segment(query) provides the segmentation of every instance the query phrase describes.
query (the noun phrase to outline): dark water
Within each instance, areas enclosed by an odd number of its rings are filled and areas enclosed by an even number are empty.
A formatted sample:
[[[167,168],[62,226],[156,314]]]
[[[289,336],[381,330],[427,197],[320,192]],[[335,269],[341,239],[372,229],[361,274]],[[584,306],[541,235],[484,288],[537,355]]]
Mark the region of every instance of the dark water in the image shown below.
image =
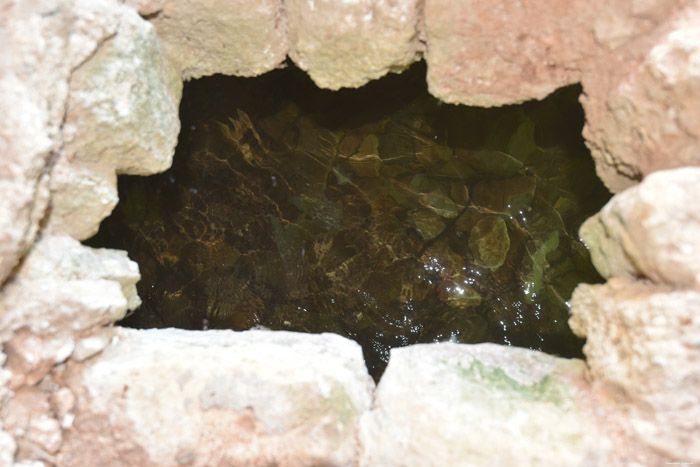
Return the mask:
[[[601,281],[576,233],[580,223],[604,204],[610,196],[595,175],[592,160],[580,136],[583,120],[578,87],[562,89],[544,101],[490,110],[442,104],[427,94],[422,63],[401,75],[393,75],[358,90],[319,91],[299,69],[278,70],[256,79],[209,77],[186,84],[181,109],[182,130],[172,169],[153,177],[119,177],[120,204],[89,245],[126,249],[139,264],[143,278],[137,286],[144,305],[121,324],[134,327],[227,328],[242,330],[255,326],[307,332],[336,332],[362,344],[370,371],[376,377],[383,371],[390,348],[414,343],[450,340],[464,343],[493,342],[533,348],[564,356],[581,356],[582,343],[568,329],[568,300],[576,283]]]

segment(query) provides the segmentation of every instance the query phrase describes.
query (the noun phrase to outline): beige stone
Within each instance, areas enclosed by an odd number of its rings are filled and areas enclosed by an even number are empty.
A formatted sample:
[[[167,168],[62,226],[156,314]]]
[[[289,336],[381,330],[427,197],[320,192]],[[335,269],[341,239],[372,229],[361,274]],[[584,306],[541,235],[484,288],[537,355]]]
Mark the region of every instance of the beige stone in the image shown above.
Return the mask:
[[[446,102],[482,106],[495,106],[542,98],[558,88],[581,80],[581,71],[596,51],[592,37],[587,30],[597,10],[594,2],[569,2],[554,0],[529,0],[513,2],[498,2],[475,0],[456,2],[449,0],[425,0],[425,20],[426,59],[428,66],[428,83],[431,94]]]
[[[142,19],[130,8],[120,7],[116,15],[120,25],[115,35],[105,40],[93,56],[71,74],[70,97],[63,127],[64,147],[52,174],[53,205],[48,229],[58,232],[66,232],[79,239],[85,239],[95,234],[101,220],[110,213],[118,201],[115,172],[142,175],[160,172],[170,167],[179,129],[178,107],[181,89],[179,78],[165,62],[153,26]]]
[[[370,407],[373,384],[367,373],[359,344],[332,334],[310,335],[285,332],[253,331],[248,332],[118,329],[113,342],[97,359],[89,360],[86,365],[69,365],[66,378],[77,397],[74,424],[60,457],[62,465],[109,465],[138,451],[140,457],[130,458],[139,465],[174,465],[178,463],[192,465],[353,465],[357,455],[355,440],[359,416]]]
[[[401,71],[416,59],[422,45],[419,40],[419,27],[421,4],[418,0],[395,1],[385,0],[361,0],[349,2],[332,0],[286,0],[285,7],[289,25],[290,58],[301,68],[305,70],[319,87],[333,89],[344,87],[359,87],[392,71]]]
[[[106,11],[113,1],[105,0],[65,2],[60,0],[37,0],[29,2],[5,2],[0,20],[0,41],[3,45],[0,55],[0,111],[4,117],[0,120],[0,229],[0,284],[4,281],[34,240],[49,200],[47,163],[53,158],[61,143],[61,129],[68,93],[68,81],[71,70],[88,57],[102,38],[111,33],[116,25]]]
[[[167,0],[158,15],[151,19],[157,30],[167,56],[173,65],[185,80],[218,73],[237,76],[255,76],[276,68],[285,60],[288,49],[284,8],[281,0],[265,0],[252,2],[244,0]]]
[[[604,277],[646,277],[656,282],[700,289],[700,263],[693,258],[700,258],[700,206],[697,202],[697,188],[700,184],[700,168],[689,167],[654,173],[646,178],[642,183],[617,195],[597,214],[585,222],[580,230],[580,235],[590,250],[593,263]]]
[[[62,433],[59,423],[52,417],[47,395],[36,386],[23,388],[17,392],[12,400],[3,409],[3,421],[7,432],[13,435],[17,444],[16,461],[35,461],[40,460],[50,464],[56,464],[54,454],[58,451],[63,441]]]
[[[137,307],[140,303],[135,286],[140,277],[137,265],[129,260],[125,252],[84,247],[77,240],[65,235],[45,235],[32,249],[12,280],[0,291],[0,327],[3,339],[8,339],[13,331],[26,327],[36,333],[45,335],[89,329],[94,326],[110,324],[123,317],[127,309]]]
[[[595,385],[604,388],[618,404],[619,410],[625,413],[625,430],[635,439],[659,453],[667,461],[700,462],[700,293],[688,290],[684,291],[627,279],[612,279],[603,285],[579,285],[573,294],[571,327],[578,335],[588,339],[584,349]]]
[[[700,98],[700,72],[698,65],[700,54],[700,36],[697,25],[700,20],[700,5],[696,2],[687,2],[686,8],[680,9],[674,5],[679,2],[661,0],[649,1],[646,9],[640,7],[638,14],[628,10],[630,2],[621,2],[617,9],[627,4],[628,12],[613,15],[623,37],[611,37],[603,43],[617,49],[590,66],[591,70],[583,75],[584,95],[582,101],[587,116],[584,136],[596,162],[598,174],[612,192],[618,192],[637,183],[643,177],[657,170],[700,164],[698,141],[700,137],[700,109],[695,104]],[[619,43],[629,42],[629,46],[621,47]]]
[[[562,359],[525,349],[487,344],[468,345],[441,343],[424,344],[392,349],[389,364],[378,386],[373,409],[362,418],[360,440],[363,447],[361,465],[370,467],[392,466],[523,465],[594,465],[608,454],[612,443],[596,428],[589,411],[589,396],[584,376],[585,366],[582,361]]]
[[[16,448],[16,444],[14,439],[12,436],[2,429],[0,429],[0,465],[7,466],[12,465],[14,460]]]
[[[125,0],[125,4],[131,6],[137,10],[139,14],[146,17],[158,14],[163,8],[167,0]]]

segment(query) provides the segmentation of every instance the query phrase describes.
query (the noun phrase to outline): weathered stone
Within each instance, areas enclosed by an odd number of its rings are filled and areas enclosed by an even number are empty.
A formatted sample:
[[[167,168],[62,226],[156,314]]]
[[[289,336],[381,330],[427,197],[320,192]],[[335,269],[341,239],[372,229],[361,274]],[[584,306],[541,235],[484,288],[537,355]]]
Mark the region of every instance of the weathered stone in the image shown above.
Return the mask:
[[[51,410],[48,402],[47,395],[35,386],[22,388],[4,408],[3,413],[3,420],[6,430],[14,436],[17,443],[16,461],[29,461],[39,459],[56,464],[53,455],[61,446],[63,440],[60,426],[51,414]]]
[[[684,2],[658,0],[646,2],[632,2],[648,6],[640,12],[630,8],[630,2],[611,2],[596,23],[596,33],[600,36],[600,21],[611,25],[610,29],[620,34],[605,38],[605,44],[619,48],[621,43],[630,42],[630,50],[622,48],[595,64],[583,77],[584,94],[582,102],[586,112],[584,135],[595,159],[599,175],[611,191],[618,192],[637,183],[641,178],[657,170],[700,164],[697,142],[700,138],[700,110],[694,103],[700,99],[700,72],[697,64],[700,56],[700,34],[697,25],[700,20],[700,6],[695,2],[687,2],[685,8],[679,10],[675,4]],[[654,28],[654,32],[643,39],[631,40]],[[673,18],[663,23],[668,15]]]
[[[1,428],[0,429],[0,464],[3,465],[8,466],[12,465],[15,457],[15,452],[17,448],[16,443],[13,437],[8,433]]]
[[[0,327],[6,339],[12,331],[25,326],[40,334],[51,334],[63,331],[88,329],[96,325],[104,325],[120,319],[129,308],[135,308],[141,303],[136,293],[135,284],[140,278],[137,265],[129,260],[125,252],[84,247],[76,240],[67,236],[54,236],[46,235],[33,247],[14,277],[0,292]]]
[[[597,214],[585,222],[581,228],[580,235],[589,247],[593,264],[604,277],[647,277],[655,282],[687,287],[700,288],[700,262],[689,259],[700,257],[700,206],[697,202],[697,188],[700,183],[700,168],[689,167],[658,172],[649,176],[639,185],[617,195]]]
[[[484,106],[494,106],[520,102],[534,98],[541,99],[556,89],[581,80],[581,69],[595,49],[592,38],[587,29],[597,9],[589,2],[563,2],[556,0],[511,2],[427,0],[425,4],[425,20],[426,60],[428,64],[428,83],[431,93],[445,102]]]
[[[145,16],[151,16],[156,14],[161,11],[168,0],[125,0],[125,4],[129,5],[136,9],[140,15]]]
[[[3,14],[0,20],[0,39],[3,44],[3,51],[0,55],[0,109],[4,117],[0,123],[0,193],[0,284],[4,281],[33,241],[49,200],[49,181],[47,164],[61,144],[61,127],[65,110],[70,72],[89,56],[106,35],[113,33],[116,23],[110,13],[117,2],[107,0],[65,2],[58,0],[44,0],[32,2],[11,2],[3,6]]]
[[[166,0],[158,15],[151,19],[156,28],[166,54],[172,64],[185,80],[218,73],[239,76],[255,76],[276,68],[285,60],[288,48],[284,7],[280,0],[269,0],[257,1],[253,4],[245,0]]]
[[[289,26],[290,56],[299,67],[305,70],[319,87],[333,89],[344,87],[358,87],[391,71],[400,71],[415,60],[422,46],[418,39],[418,28],[421,3],[417,0],[394,2],[386,0],[361,0],[350,2],[340,2],[333,0],[286,0],[285,5]]]
[[[110,213],[118,201],[114,171],[129,174],[149,174],[162,171],[170,166],[179,128],[178,110],[181,82],[164,61],[154,27],[129,8],[121,7],[119,19],[119,27],[115,35],[102,43],[94,55],[71,74],[70,97],[63,127],[64,147],[52,175],[53,200],[49,230],[67,232],[79,239],[85,239],[97,233],[100,221]]]
[[[64,361],[70,356],[74,349],[74,343],[71,336],[62,335],[51,338],[42,338],[20,329],[5,345],[5,351],[8,357],[6,367],[11,373],[11,378],[9,384],[10,389],[16,389],[24,385],[33,385],[39,382],[56,364]]]
[[[594,383],[611,394],[625,414],[625,430],[635,438],[658,452],[669,461],[699,462],[700,457],[700,294],[695,291],[684,291],[627,279],[612,279],[603,285],[579,285],[572,298],[572,316],[570,324],[575,333],[588,339],[584,349]]]
[[[72,356],[75,361],[80,362],[92,357],[99,353],[108,345],[113,334],[111,330],[105,329],[95,335],[83,338],[75,344],[75,349]]]
[[[69,416],[75,405],[75,396],[68,388],[63,387],[51,393],[50,400],[51,408],[56,416],[61,420],[65,420]],[[65,428],[70,425],[63,422],[60,424]]]
[[[249,465],[353,465],[357,448],[355,442],[359,416],[369,408],[373,385],[364,365],[360,347],[355,343],[332,334],[308,335],[282,332],[254,331],[239,333],[228,331],[139,330],[117,329],[115,340],[99,357],[81,365],[70,366],[67,377],[77,397],[76,416],[71,437],[59,456],[67,466],[115,462],[128,452],[142,452],[138,465],[168,465],[182,462],[197,466],[226,464]],[[84,430],[95,429],[95,420],[99,420],[100,437],[88,436]]]
[[[586,382],[584,378],[585,365],[582,361],[563,359],[524,349],[491,344],[463,345],[442,343],[417,345],[392,349],[389,365],[378,386],[373,409],[361,419],[360,441],[364,448],[360,464],[367,466],[483,465],[582,465],[588,460],[603,456],[610,444],[597,430],[588,416]]]

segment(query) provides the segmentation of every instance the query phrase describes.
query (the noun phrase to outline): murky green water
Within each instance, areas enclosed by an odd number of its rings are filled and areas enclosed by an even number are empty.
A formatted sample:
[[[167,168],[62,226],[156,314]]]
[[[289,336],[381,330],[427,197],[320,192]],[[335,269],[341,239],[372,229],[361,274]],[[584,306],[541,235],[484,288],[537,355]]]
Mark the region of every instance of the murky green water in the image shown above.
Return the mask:
[[[182,128],[174,165],[167,173],[151,177],[120,177],[120,204],[89,245],[124,248],[140,265],[143,278],[138,286],[144,305],[121,324],[135,327],[226,328],[241,330],[255,326],[309,332],[333,332],[355,339],[363,346],[368,365],[375,377],[382,372],[391,347],[431,341],[496,342],[538,349],[564,356],[580,356],[582,343],[568,329],[568,300],[576,283],[600,281],[575,233],[583,220],[599,209],[610,196],[596,177],[592,162],[579,134],[584,120],[576,86],[559,91],[546,100],[492,110],[442,104],[427,94],[421,63],[404,74],[391,76],[358,90],[335,92],[319,90],[297,69],[280,70],[256,79],[212,77],[186,84],[181,110]]]

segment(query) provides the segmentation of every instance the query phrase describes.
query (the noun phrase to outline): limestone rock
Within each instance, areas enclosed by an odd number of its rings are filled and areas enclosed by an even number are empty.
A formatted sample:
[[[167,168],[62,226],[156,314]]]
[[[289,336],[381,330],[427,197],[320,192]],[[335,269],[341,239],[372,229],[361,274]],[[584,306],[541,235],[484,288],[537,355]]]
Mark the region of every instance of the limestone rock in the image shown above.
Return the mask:
[[[573,294],[571,326],[575,333],[588,339],[584,349],[593,379],[597,385],[605,388],[625,412],[626,429],[635,438],[658,452],[668,461],[700,462],[700,293],[693,291],[682,291],[627,279],[612,279],[603,285],[580,285]]]
[[[592,2],[564,2],[556,0],[539,1],[497,2],[474,0],[456,2],[448,0],[426,0],[425,5],[425,20],[426,60],[428,64],[428,84],[431,93],[445,102],[484,106],[494,106],[520,102],[534,98],[541,99],[556,89],[581,80],[581,68],[595,50],[592,38],[587,28],[597,10]]]
[[[3,410],[3,420],[6,430],[14,436],[17,443],[16,461],[35,461],[39,459],[55,464],[54,454],[58,451],[63,441],[62,432],[59,424],[52,415],[46,392],[37,387],[24,387],[16,393],[14,397]]]
[[[0,111],[6,116],[0,124],[0,152],[4,155],[0,160],[0,192],[3,193],[0,203],[0,284],[5,279],[34,239],[41,218],[48,202],[48,178],[43,176],[43,167],[48,157],[51,144],[46,126],[47,115],[45,110],[32,94],[27,84],[21,82],[18,78],[10,76],[0,80]]]
[[[7,357],[6,369],[12,374],[9,383],[9,387],[14,390],[23,385],[33,385],[37,383],[58,363],[65,361],[73,353],[74,345],[71,336],[61,335],[48,338],[44,338],[32,334],[25,329],[18,332],[5,345],[5,350]]]
[[[252,331],[237,333],[230,331],[195,332],[171,329],[149,330],[118,329],[113,342],[100,356],[84,365],[70,365],[66,377],[77,397],[75,421],[60,456],[63,465],[109,464],[127,458],[136,465],[321,465],[353,465],[356,455],[356,438],[359,416],[370,407],[373,384],[367,373],[359,344],[331,334],[309,335],[284,332]]]
[[[655,27],[654,33],[632,43],[636,47],[607,56],[583,76],[584,95],[582,102],[586,112],[586,125],[584,135],[596,161],[598,173],[611,191],[620,192],[648,174],[658,170],[700,164],[697,142],[700,137],[700,110],[694,103],[700,99],[700,73],[697,64],[700,59],[700,34],[697,25],[700,20],[700,4],[689,2],[686,8],[678,10],[670,0],[658,0],[647,2],[633,2],[648,5],[650,11],[641,13],[605,14],[619,22],[613,26],[622,36],[609,38],[613,45],[630,40]],[[672,19],[658,25],[669,14]]]
[[[606,439],[597,434],[584,409],[587,396],[583,361],[557,358],[526,349],[489,344],[467,345],[442,343],[438,344],[424,344],[392,349],[389,364],[377,388],[374,407],[361,420],[360,441],[364,447],[360,465],[371,466],[521,465],[582,465],[584,461],[603,455],[608,447]]]
[[[129,260],[125,252],[84,247],[76,240],[67,236],[55,236],[45,235],[32,249],[12,280],[0,292],[0,327],[3,331],[3,338],[12,331],[25,326],[42,335],[65,331],[81,330],[114,322],[122,317],[127,309],[137,307],[140,303],[135,286],[140,277],[137,265]]]
[[[0,465],[4,465],[8,466],[13,464],[15,453],[17,447],[14,438],[4,430],[0,429]]]
[[[163,8],[167,1],[168,0],[125,0],[125,4],[129,5],[136,9],[140,15],[145,16],[145,17],[158,14]]]
[[[0,57],[0,110],[4,116],[0,122],[0,221],[0,283],[3,282],[33,241],[49,200],[47,163],[53,158],[61,142],[61,129],[68,93],[68,81],[71,70],[88,57],[106,35],[112,34],[117,24],[110,12],[117,3],[112,0],[82,0],[71,2],[56,0],[40,0],[32,2],[10,2],[3,6],[3,13],[0,22],[0,39],[4,45]]]
[[[118,201],[114,171],[129,174],[149,174],[163,171],[170,166],[179,130],[178,105],[181,88],[179,79],[164,61],[154,27],[129,8],[121,7],[117,34],[102,43],[96,53],[71,74],[70,97],[64,123],[64,149],[52,173],[53,206],[49,226],[50,230],[67,232],[79,239],[88,238],[97,232],[100,221],[109,214]]]
[[[167,0],[160,11],[152,20],[167,56],[184,80],[219,73],[238,76],[255,76],[274,69],[285,60],[288,48],[286,33],[286,20],[281,0],[266,0],[251,2],[244,0]]]
[[[299,67],[305,70],[319,87],[333,89],[344,87],[358,87],[391,71],[400,71],[414,61],[421,47],[418,37],[418,24],[420,20],[420,2],[416,0],[401,1],[377,0],[362,0],[347,2],[332,0],[286,0],[285,8],[289,24],[290,56]]]
[[[604,277],[646,277],[655,282],[700,288],[700,263],[689,259],[700,257],[700,207],[697,202],[697,188],[700,183],[700,168],[689,167],[657,172],[649,176],[639,185],[617,195],[597,214],[585,222],[579,233],[590,250],[592,262]]]

